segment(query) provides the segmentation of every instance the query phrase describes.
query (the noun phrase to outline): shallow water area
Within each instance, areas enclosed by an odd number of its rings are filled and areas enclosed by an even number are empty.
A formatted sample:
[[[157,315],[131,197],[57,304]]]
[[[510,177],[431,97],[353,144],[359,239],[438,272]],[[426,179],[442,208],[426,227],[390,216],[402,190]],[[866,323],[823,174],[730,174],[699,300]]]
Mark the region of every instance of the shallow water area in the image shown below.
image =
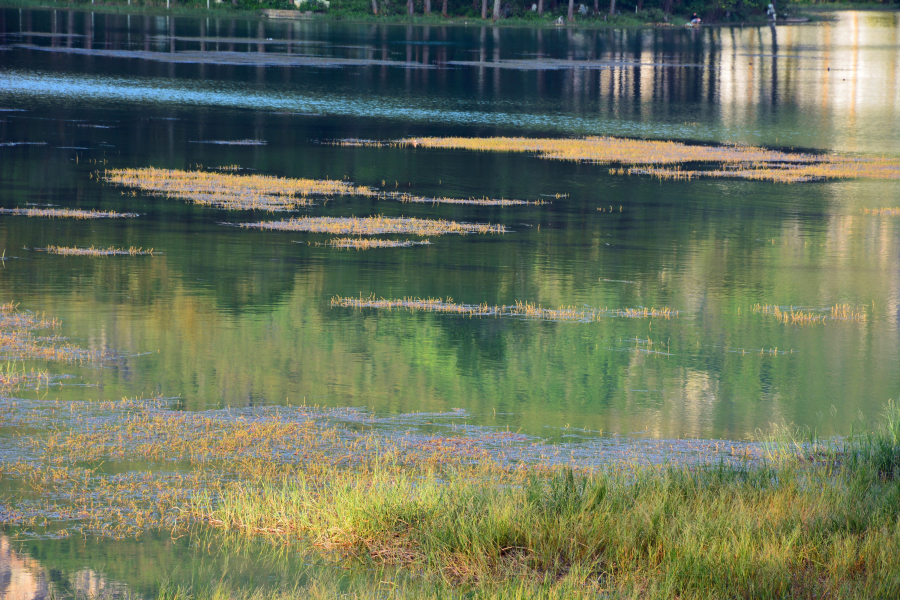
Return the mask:
[[[858,414],[872,418],[900,389],[900,181],[861,178],[782,183],[731,178],[660,179],[623,161],[606,164],[544,159],[535,153],[392,144],[401,139],[630,137],[705,146],[753,145],[775,153],[900,161],[900,20],[897,13],[840,12],[829,22],[775,27],[605,30],[367,25],[331,22],[127,15],[0,8],[0,301],[59,322],[58,329],[32,332],[38,342],[55,337],[97,360],[54,361],[10,355],[0,374],[20,382],[0,400],[0,461],[19,470],[0,479],[2,495],[18,493],[27,469],[47,458],[29,440],[50,440],[56,430],[80,436],[79,463],[60,466],[61,494],[79,489],[81,472],[99,492],[156,489],[169,503],[200,484],[184,478],[193,466],[239,457],[292,465],[298,448],[352,461],[366,453],[352,444],[371,438],[407,457],[600,467],[759,458],[759,437],[774,421],[810,426],[826,436],[844,433]],[[75,517],[23,525],[4,509],[0,564],[37,595],[153,595],[170,566],[182,561],[211,581],[226,568],[202,543],[141,529],[141,541],[106,539],[102,526]],[[373,237],[305,225],[366,219],[383,224],[490,224],[503,229],[456,235],[420,235],[425,229],[379,229]],[[240,445],[216,447],[204,430],[233,432],[241,426],[272,432],[264,456]],[[272,559],[254,549],[241,568],[275,581],[304,558]],[[50,249],[153,249],[153,255],[51,255]],[[135,184],[151,168],[205,182]],[[126,425],[147,438],[140,455],[102,432],[126,433]],[[201,439],[209,454],[176,454]],[[137,174],[127,186],[109,179],[114,172]],[[144,574],[145,556],[160,566]],[[34,515],[50,513],[35,499]],[[318,441],[311,431],[335,431]]]

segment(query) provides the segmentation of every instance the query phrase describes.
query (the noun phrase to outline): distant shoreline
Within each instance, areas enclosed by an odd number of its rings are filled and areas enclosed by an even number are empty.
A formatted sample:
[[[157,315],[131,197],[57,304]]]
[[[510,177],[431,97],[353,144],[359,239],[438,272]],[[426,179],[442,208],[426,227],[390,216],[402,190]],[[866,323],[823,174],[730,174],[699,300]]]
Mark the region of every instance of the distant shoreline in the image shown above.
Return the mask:
[[[310,21],[397,25],[445,26],[489,26],[543,29],[566,29],[663,28],[682,29],[687,24],[689,16],[675,13],[670,15],[668,23],[645,20],[629,13],[617,15],[609,20],[594,17],[582,18],[576,14],[574,23],[556,24],[555,16],[545,15],[544,19],[513,17],[494,22],[490,18],[483,20],[477,17],[455,16],[443,17],[437,9],[429,15],[417,14],[412,17],[405,15],[378,16],[365,13],[297,12],[296,20]],[[183,6],[172,0],[170,8],[166,9],[164,0],[153,0],[154,4],[129,5],[126,0],[103,0],[93,4],[46,0],[0,0],[1,8],[22,8],[134,15],[163,15],[229,18],[245,18],[278,21],[288,21],[293,19],[266,17],[261,9],[249,9],[234,7],[224,2],[218,4],[212,0],[209,10],[201,5]],[[792,17],[808,17],[810,22],[820,22],[824,13],[852,10],[877,10],[883,12],[895,12],[900,10],[900,5],[889,7],[878,4],[838,4],[834,5],[788,4],[785,9],[792,12]],[[739,21],[705,22],[702,27],[735,27],[750,26],[755,27],[770,24],[764,15],[755,15]],[[796,20],[784,24],[796,24]]]

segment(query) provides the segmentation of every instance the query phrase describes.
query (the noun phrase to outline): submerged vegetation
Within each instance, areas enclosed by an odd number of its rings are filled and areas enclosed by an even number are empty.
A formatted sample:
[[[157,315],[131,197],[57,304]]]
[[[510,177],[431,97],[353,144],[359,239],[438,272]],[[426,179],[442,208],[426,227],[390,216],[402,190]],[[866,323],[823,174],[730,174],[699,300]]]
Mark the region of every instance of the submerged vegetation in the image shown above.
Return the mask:
[[[37,208],[18,208],[12,209],[0,208],[0,214],[15,215],[33,217],[67,218],[84,219],[121,218],[129,218],[138,217],[139,215],[135,213],[120,213],[112,211],[83,210],[73,209]]]
[[[357,235],[402,234],[424,236],[436,236],[448,234],[467,234],[471,233],[488,234],[500,234],[508,232],[503,225],[486,223],[467,223],[444,220],[375,216],[373,217],[302,217],[278,221],[243,223],[241,227],[246,228],[272,230]]]
[[[389,300],[373,296],[356,298],[334,296],[331,301],[331,306],[361,309],[369,308],[390,310],[399,309],[415,312],[430,312],[482,317],[489,316],[497,317],[506,316],[552,321],[567,321],[590,322],[606,317],[639,318],[655,318],[670,319],[679,315],[679,311],[668,308],[656,308],[594,309],[586,307],[579,308],[572,306],[554,309],[544,308],[533,303],[516,301],[513,305],[463,304],[455,303],[452,299],[432,298],[406,298]]]
[[[492,152],[522,152],[533,153],[540,158],[603,164],[631,165],[628,169],[619,169],[616,174],[650,175],[663,179],[694,179],[703,177],[736,178],[792,183],[845,178],[900,179],[900,160],[890,158],[858,157],[787,152],[749,146],[724,146],[692,145],[676,142],[604,137],[589,137],[573,139],[546,139],[499,137],[491,138],[424,138],[399,139],[394,144],[402,147],[456,149]],[[684,169],[685,164],[712,165],[708,168]]]
[[[95,257],[121,255],[135,256],[144,255],[153,255],[153,249],[145,250],[139,248],[131,247],[127,249],[110,247],[106,248],[96,248],[92,247],[88,248],[49,246],[41,250],[54,254],[69,256],[86,256]]]

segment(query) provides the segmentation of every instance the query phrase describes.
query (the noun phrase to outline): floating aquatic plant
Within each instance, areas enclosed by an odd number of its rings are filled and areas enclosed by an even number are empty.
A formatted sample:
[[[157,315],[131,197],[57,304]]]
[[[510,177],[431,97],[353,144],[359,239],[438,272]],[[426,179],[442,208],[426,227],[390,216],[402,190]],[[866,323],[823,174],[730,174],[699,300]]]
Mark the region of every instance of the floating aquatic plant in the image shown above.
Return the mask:
[[[900,159],[884,157],[858,157],[786,152],[750,146],[728,145],[693,145],[670,141],[658,141],[603,137],[590,137],[571,139],[540,139],[510,137],[478,138],[444,137],[402,138],[389,144],[401,147],[455,149],[496,152],[530,152],[541,158],[594,163],[630,165],[629,169],[617,168],[615,174],[650,175],[664,179],[693,179],[703,177],[729,177],[790,183],[838,178],[900,179]],[[684,164],[716,165],[711,169],[681,169]]]
[[[387,192],[380,196],[384,199],[395,199],[405,203],[451,204],[460,205],[501,206],[534,205],[543,205],[550,203],[542,200],[531,201],[510,199],[474,198],[463,199],[442,197],[421,197],[403,193]]]
[[[375,216],[371,217],[302,217],[278,221],[243,223],[240,227],[271,230],[358,235],[399,234],[426,236],[435,236],[454,233],[459,234],[477,233],[486,234],[501,234],[507,231],[504,226],[487,223],[468,223],[451,221],[413,218]]]
[[[512,305],[466,304],[455,303],[452,299],[432,298],[415,298],[391,299],[377,298],[373,295],[366,297],[332,297],[331,307],[344,307],[360,309],[366,308],[391,310],[398,309],[414,312],[418,311],[440,313],[456,314],[474,317],[523,317],[536,320],[592,322],[605,317],[620,318],[652,318],[671,319],[679,316],[680,311],[668,308],[653,308],[597,309],[586,307],[565,306],[554,309],[542,307],[533,303],[517,301]]]
[[[0,209],[0,214],[15,215],[33,217],[67,218],[84,219],[121,218],[132,218],[140,216],[138,213],[120,213],[113,211],[81,210],[77,209],[52,209],[24,208],[15,208],[13,209]]]
[[[431,241],[425,240],[421,241],[401,240],[372,239],[356,238],[337,238],[328,242],[328,245],[339,248],[363,250],[378,248],[392,248],[409,247],[417,245],[430,245]]]
[[[106,248],[95,248],[92,246],[88,248],[49,246],[41,250],[54,254],[68,256],[86,256],[95,257],[121,255],[135,256],[142,255],[153,255],[153,249],[145,250],[139,248],[131,247],[127,249],[110,247]]]
[[[282,178],[257,174],[244,175],[196,170],[190,171],[151,168],[106,170],[104,178],[107,182],[139,189],[168,197],[182,198],[201,205],[234,210],[257,209],[271,211],[291,210],[311,203],[308,196],[328,196],[347,195],[376,196],[376,191],[344,181]]]

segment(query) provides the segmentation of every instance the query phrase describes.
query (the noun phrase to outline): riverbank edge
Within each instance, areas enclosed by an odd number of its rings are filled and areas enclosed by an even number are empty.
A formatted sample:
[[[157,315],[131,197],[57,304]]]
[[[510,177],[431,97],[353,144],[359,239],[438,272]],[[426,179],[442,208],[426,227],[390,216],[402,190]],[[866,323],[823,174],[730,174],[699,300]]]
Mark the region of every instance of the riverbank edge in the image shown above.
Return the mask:
[[[494,22],[489,19],[485,20],[466,17],[444,17],[439,14],[409,16],[405,15],[381,16],[366,14],[341,15],[324,12],[313,13],[297,11],[294,18],[281,18],[266,16],[261,9],[245,9],[212,3],[209,8],[189,6],[146,6],[128,5],[126,1],[114,2],[99,2],[95,4],[76,4],[72,2],[47,0],[2,0],[0,8],[15,9],[55,10],[109,14],[160,16],[181,16],[254,19],[276,22],[308,21],[362,24],[471,27],[498,27],[528,29],[679,29],[686,28],[688,15],[672,14],[669,23],[645,22],[626,14],[610,20],[580,20],[577,14],[574,22],[559,25],[552,19],[526,19],[515,17]],[[704,23],[701,28],[759,27],[771,24],[763,14],[740,21]],[[813,14],[799,14],[795,16],[808,18],[810,23],[826,20],[822,15],[832,11],[823,8],[818,10],[807,4],[795,5],[787,5],[786,10],[803,10]],[[840,10],[855,10],[852,5],[841,5]],[[864,10],[874,10],[866,3]],[[900,11],[899,6],[892,11]]]
[[[300,476],[236,485],[218,496],[198,494],[183,509],[185,515],[238,539],[267,540],[277,546],[304,540],[342,560],[397,570],[436,588],[436,597],[539,597],[580,598],[612,593],[614,597],[669,598],[768,597],[898,597],[900,584],[900,406],[889,402],[882,418],[869,433],[824,442],[811,432],[784,426],[763,437],[764,456],[691,465],[672,465],[579,472],[566,468],[516,470],[511,478],[466,469],[431,472],[392,468],[385,462],[368,472],[332,471],[325,483]],[[409,597],[427,597],[413,589]],[[181,597],[204,597],[187,591]],[[220,594],[236,600],[240,594]]]

